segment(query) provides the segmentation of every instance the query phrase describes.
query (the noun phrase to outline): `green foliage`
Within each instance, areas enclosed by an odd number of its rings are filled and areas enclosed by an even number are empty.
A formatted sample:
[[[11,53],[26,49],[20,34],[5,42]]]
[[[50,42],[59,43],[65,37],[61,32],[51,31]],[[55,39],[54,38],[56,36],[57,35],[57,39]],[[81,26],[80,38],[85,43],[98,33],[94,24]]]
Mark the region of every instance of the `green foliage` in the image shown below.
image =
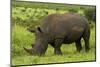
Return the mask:
[[[32,2],[23,2],[15,1],[17,2],[13,1],[12,2],[13,7],[17,7],[15,6],[20,7],[24,7],[28,8],[26,7],[35,8],[49,9],[55,9],[64,10],[68,10],[70,8],[81,8],[79,7],[81,6],[77,5],[72,6],[74,5],[61,4],[56,4],[50,3],[46,3]],[[87,5],[87,7],[88,7],[88,6]]]
[[[96,8],[94,7],[89,7],[91,8],[86,8],[84,12],[85,16],[89,19],[88,20],[96,22]]]
[[[67,11],[77,13],[78,11],[79,10],[75,8],[71,8]]]
[[[23,47],[27,46],[28,48],[29,44],[30,46],[33,41],[32,40],[36,37],[32,35],[34,34],[32,34],[26,30],[27,29],[18,25],[14,25],[12,29],[12,55],[13,57],[17,56],[21,56],[25,54],[24,53]]]
[[[96,26],[95,22],[91,21],[89,25],[90,25],[90,28],[94,28]]]
[[[84,16],[84,15],[88,18],[90,22],[93,21],[97,20],[94,18],[96,17],[95,14],[95,7],[86,6],[82,6],[74,5],[75,6],[71,5],[59,4],[54,4],[40,3],[36,3],[26,2],[28,3],[24,2],[12,2],[13,5],[12,10],[12,21],[13,23],[11,24],[16,24],[16,23],[21,25],[24,26],[30,27],[31,26],[39,25],[40,20],[47,16],[47,15],[57,13],[61,14],[69,12],[79,13],[79,14]]]
[[[39,25],[39,21],[46,16],[50,14],[57,13],[64,13],[64,11],[62,10],[58,10],[46,9],[36,8],[38,9],[34,8],[33,8],[19,7],[14,7],[12,11],[12,23],[14,24],[18,23],[17,24],[24,26],[28,26],[26,27],[32,26]]]

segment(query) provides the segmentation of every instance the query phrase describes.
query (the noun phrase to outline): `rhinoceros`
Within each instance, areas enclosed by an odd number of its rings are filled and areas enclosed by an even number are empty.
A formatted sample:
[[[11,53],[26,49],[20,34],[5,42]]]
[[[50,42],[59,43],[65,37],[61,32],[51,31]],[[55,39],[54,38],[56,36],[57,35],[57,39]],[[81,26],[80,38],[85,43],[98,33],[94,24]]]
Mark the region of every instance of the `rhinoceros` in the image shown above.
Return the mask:
[[[49,44],[54,48],[54,54],[58,55],[62,55],[62,53],[61,48],[62,44],[70,44],[74,42],[75,42],[76,48],[79,53],[82,49],[81,40],[83,37],[85,44],[85,51],[88,52],[90,48],[89,44],[90,34],[90,28],[88,22],[88,21],[85,17],[75,13],[66,13],[64,14],[53,14],[49,15],[43,19],[40,23],[40,26],[39,26],[34,29],[29,28],[28,30],[33,33],[34,31],[36,38],[35,37],[35,42],[34,47],[32,44],[32,48],[25,48],[24,46],[24,50],[28,52],[29,54],[34,55],[44,55],[48,47],[48,43]]]

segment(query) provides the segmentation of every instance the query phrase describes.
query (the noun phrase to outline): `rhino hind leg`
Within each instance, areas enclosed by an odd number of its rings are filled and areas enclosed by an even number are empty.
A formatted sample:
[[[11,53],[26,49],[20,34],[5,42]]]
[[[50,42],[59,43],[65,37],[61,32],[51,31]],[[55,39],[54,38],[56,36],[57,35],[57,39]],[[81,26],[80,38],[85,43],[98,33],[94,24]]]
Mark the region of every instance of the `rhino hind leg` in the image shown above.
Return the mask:
[[[62,55],[61,49],[60,48],[62,44],[63,40],[62,42],[62,39],[56,39],[53,47],[54,47],[54,53],[57,55]]]
[[[82,49],[81,40],[82,39],[79,39],[75,42],[76,44],[76,48],[79,53]]]
[[[85,42],[85,51],[88,52],[90,48],[89,42],[90,34],[90,30],[88,29],[84,32],[83,37],[83,38]]]

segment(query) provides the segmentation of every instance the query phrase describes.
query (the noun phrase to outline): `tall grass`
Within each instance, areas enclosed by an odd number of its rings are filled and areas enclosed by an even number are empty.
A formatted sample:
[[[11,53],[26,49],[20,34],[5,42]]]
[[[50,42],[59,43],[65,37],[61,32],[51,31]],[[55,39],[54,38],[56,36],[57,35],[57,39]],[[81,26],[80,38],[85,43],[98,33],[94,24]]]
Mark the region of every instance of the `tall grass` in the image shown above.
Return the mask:
[[[23,47],[27,46],[27,47],[31,45],[33,43],[31,42],[35,42],[33,41],[35,37],[34,35],[33,37],[33,34],[27,31],[27,29],[18,25],[14,25],[12,31],[12,54],[13,58],[15,56],[20,56],[24,55]]]
[[[82,39],[82,45],[83,49],[79,54],[76,50],[76,48],[74,43],[70,44],[61,45],[63,46],[61,47],[63,55],[60,56],[54,55],[54,48],[49,45],[49,46],[46,52],[45,56],[40,57],[36,56],[31,56],[26,52],[24,51],[23,47],[31,48],[31,44],[34,43],[35,37],[35,35],[29,32],[28,32],[26,28],[18,25],[14,25],[12,31],[12,65],[20,65],[35,64],[40,64],[55,63],[70,62],[85,61],[94,61],[95,59],[95,45],[96,47],[95,40],[95,35],[96,37],[95,31],[95,27],[91,29],[90,44],[90,48],[91,48],[89,52],[87,54],[85,51],[84,46],[84,42]]]

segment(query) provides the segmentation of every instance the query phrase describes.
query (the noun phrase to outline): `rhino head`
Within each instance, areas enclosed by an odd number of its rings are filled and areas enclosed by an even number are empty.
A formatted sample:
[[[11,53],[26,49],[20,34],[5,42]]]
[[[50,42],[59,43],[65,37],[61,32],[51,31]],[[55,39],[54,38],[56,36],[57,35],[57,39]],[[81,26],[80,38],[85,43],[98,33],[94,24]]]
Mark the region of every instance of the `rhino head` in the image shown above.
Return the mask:
[[[27,48],[23,47],[25,51],[32,55],[44,55],[46,50],[48,46],[48,41],[46,35],[41,29],[42,28],[38,27],[34,29],[28,29],[29,31],[33,33],[34,32],[36,37],[35,40],[34,47],[33,45],[32,43],[32,48]]]

